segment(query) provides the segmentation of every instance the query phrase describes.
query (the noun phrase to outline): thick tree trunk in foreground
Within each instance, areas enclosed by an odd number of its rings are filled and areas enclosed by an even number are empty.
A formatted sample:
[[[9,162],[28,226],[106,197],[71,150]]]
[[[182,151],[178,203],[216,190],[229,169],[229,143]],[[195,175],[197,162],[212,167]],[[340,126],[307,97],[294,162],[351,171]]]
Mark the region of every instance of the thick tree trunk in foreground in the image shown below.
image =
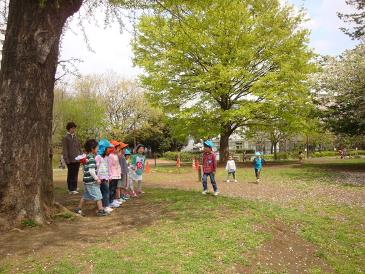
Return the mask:
[[[53,191],[51,139],[52,125],[53,93],[60,38],[66,19],[80,8],[83,0],[47,0],[42,7],[40,0],[11,0],[9,6],[9,13],[0,74],[0,228],[6,228],[18,224],[23,220],[32,220],[38,223],[44,223],[50,216],[54,202]]]

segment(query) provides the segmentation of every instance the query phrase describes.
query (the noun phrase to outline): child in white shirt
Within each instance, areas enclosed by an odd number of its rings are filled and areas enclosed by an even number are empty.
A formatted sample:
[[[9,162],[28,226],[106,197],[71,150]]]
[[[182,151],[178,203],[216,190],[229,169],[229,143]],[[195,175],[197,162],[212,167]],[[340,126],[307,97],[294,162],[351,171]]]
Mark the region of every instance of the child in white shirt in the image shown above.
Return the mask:
[[[228,173],[226,182],[230,182],[230,179],[229,181],[231,174],[235,183],[236,182],[237,182],[235,175],[236,170],[236,166],[235,161],[234,161],[232,156],[229,156],[229,160],[228,160],[226,165],[226,169]]]

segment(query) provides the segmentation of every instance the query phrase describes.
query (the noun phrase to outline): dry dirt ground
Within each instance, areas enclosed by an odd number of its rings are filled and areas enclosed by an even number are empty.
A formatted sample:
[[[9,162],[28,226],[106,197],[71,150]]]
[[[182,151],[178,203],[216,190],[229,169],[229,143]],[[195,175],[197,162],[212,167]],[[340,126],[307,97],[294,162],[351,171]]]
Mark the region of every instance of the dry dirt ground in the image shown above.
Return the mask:
[[[133,234],[134,229],[143,226],[149,226],[163,215],[169,214],[164,204],[147,204],[142,197],[131,200],[123,205],[123,209],[115,211],[109,218],[98,218],[93,215],[93,205],[89,204],[86,213],[87,217],[79,217],[74,221],[60,220],[56,221],[50,225],[42,227],[16,229],[0,235],[0,267],[2,261],[11,261],[14,266],[10,273],[26,272],[28,267],[27,260],[40,262],[66,255],[72,257],[72,250],[77,250],[81,252],[86,249],[100,243],[100,231],[107,235],[113,235],[117,233],[121,235]],[[268,227],[258,227],[257,229],[268,229],[273,236],[271,240],[264,243],[255,253],[253,259],[255,263],[250,267],[238,266],[232,269],[232,273],[255,273],[260,265],[267,266],[273,270],[279,271],[284,268],[290,273],[302,273],[312,265],[320,266],[328,273],[334,272],[327,264],[315,255],[317,251],[315,246],[301,238],[287,226],[280,222],[276,222]],[[236,183],[224,183],[221,175],[219,186],[221,195],[240,197],[247,199],[266,201],[288,206],[292,201],[311,196],[317,199],[335,199],[340,203],[365,206],[365,199],[364,192],[353,191],[329,185],[325,186],[317,185],[312,186],[308,189],[292,188],[286,187],[287,182],[278,183],[272,181],[268,178],[264,178],[260,184],[255,184],[252,179],[243,179]],[[201,183],[197,181],[197,175],[195,171],[180,174],[153,172],[145,177],[145,186],[156,188],[174,188],[201,191]],[[68,195],[65,190],[64,172],[56,172],[55,179],[55,186],[56,200],[60,202],[71,211],[78,203],[81,195]],[[342,172],[347,176],[355,176],[360,183],[365,178],[363,170],[355,173],[346,170]],[[83,273],[91,273],[90,269],[84,269]],[[285,168],[281,166],[276,168]]]

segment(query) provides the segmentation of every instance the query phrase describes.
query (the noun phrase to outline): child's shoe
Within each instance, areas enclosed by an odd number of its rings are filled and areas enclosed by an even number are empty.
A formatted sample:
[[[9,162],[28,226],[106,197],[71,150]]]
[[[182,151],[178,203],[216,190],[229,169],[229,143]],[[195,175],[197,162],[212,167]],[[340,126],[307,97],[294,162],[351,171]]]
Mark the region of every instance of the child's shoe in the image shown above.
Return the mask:
[[[208,190],[205,190],[201,193],[204,195],[208,194]]]
[[[82,215],[82,210],[80,208],[76,208],[75,210],[74,208],[74,212],[77,214]]]
[[[227,183],[231,182],[229,181],[231,180],[226,180]]]
[[[98,210],[96,214],[96,215],[100,217],[101,216],[106,216],[110,214],[108,213],[103,209],[102,210]]]
[[[257,179],[256,181],[257,185],[260,181],[260,179]]]
[[[136,193],[137,192],[132,192],[131,198],[132,197],[138,197]]]
[[[122,198],[119,199],[117,199],[117,203],[118,202],[121,204],[127,201]]]
[[[111,208],[119,208],[120,207],[120,203],[118,203],[115,199],[110,205]]]
[[[106,207],[105,206],[104,211],[110,214],[113,210],[111,207]]]
[[[237,180],[234,180],[235,183],[237,183]]]
[[[220,195],[219,194],[218,190],[217,192],[216,190],[213,195],[216,196]]]
[[[124,194],[123,194],[121,198],[126,201],[129,200],[129,194],[128,196]]]

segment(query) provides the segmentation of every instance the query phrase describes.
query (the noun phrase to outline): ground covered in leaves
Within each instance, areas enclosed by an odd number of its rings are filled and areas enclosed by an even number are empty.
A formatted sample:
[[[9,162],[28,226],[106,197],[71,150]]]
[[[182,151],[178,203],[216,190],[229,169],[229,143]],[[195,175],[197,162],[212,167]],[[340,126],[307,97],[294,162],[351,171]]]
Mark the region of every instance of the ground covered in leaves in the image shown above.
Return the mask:
[[[31,220],[22,227],[0,235],[0,273],[364,273],[365,269],[365,160],[328,160],[307,162],[303,164],[293,163],[278,164],[265,167],[261,183],[255,185],[253,171],[250,167],[240,167],[237,173],[238,183],[224,183],[225,173],[222,167],[218,172],[217,178],[221,196],[217,197],[210,195],[204,196],[200,194],[201,186],[197,179],[197,172],[190,167],[176,168],[167,165],[152,169],[150,174],[145,175],[146,194],[127,202],[109,217],[94,217],[93,204],[88,204],[85,217],[76,217],[72,214],[57,215],[51,225],[43,227],[35,226]],[[55,171],[55,185],[56,199],[71,210],[76,206],[80,197],[66,194],[63,171]]]

